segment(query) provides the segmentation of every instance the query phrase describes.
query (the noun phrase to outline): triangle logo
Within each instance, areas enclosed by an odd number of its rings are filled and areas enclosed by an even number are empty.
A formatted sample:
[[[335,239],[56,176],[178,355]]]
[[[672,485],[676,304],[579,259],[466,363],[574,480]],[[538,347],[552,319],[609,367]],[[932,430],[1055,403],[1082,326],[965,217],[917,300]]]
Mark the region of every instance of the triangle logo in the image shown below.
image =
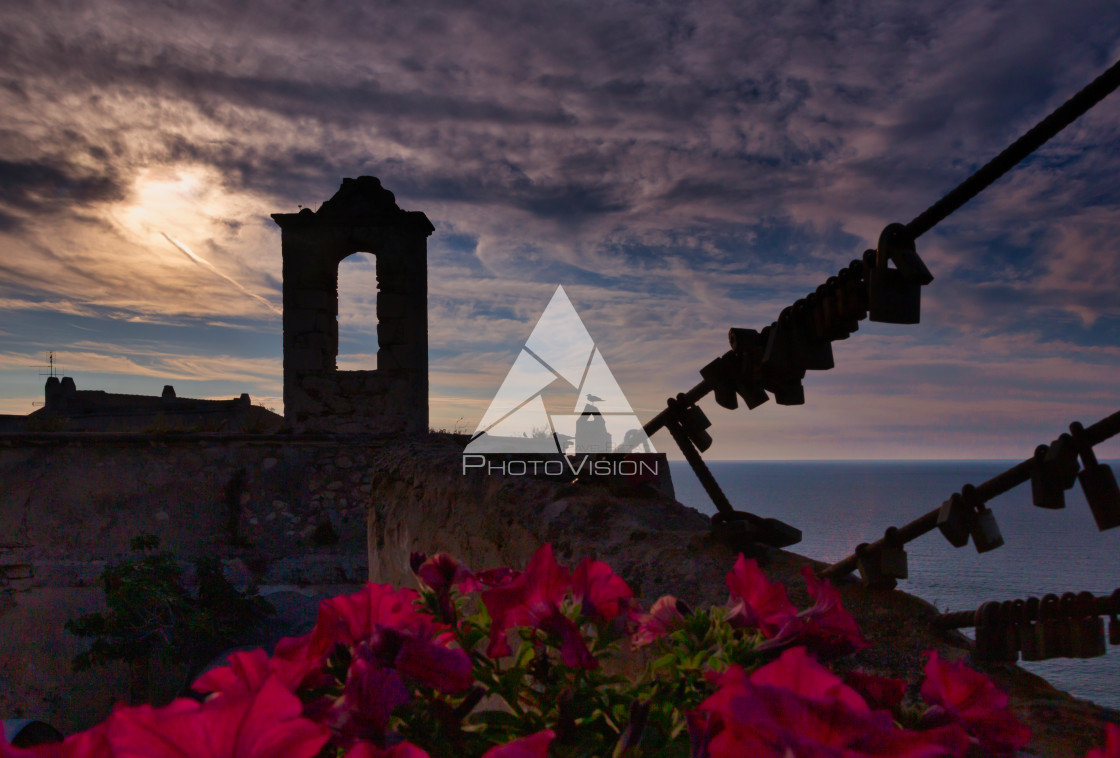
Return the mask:
[[[617,382],[562,287],[558,286],[479,424],[464,453],[545,453],[560,454],[656,452]],[[557,382],[570,386],[575,393],[571,413],[549,413],[541,393]]]

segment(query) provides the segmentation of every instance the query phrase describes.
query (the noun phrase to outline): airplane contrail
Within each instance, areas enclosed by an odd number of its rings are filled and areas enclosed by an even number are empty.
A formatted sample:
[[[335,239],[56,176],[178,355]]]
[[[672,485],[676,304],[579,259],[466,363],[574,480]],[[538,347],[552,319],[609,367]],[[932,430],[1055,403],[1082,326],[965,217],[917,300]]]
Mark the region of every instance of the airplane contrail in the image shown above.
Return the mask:
[[[274,306],[271,302],[259,295],[252,292],[235,280],[219,270],[209,262],[193,253],[186,245],[164,232],[160,232],[166,239],[193,261],[230,283],[246,294],[262,303],[278,315],[282,315],[282,311]]]

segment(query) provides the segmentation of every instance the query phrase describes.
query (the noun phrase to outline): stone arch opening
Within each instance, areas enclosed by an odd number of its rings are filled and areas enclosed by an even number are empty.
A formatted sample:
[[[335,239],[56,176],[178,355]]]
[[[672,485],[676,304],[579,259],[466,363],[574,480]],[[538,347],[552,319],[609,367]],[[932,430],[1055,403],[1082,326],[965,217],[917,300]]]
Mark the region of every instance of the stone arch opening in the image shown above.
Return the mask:
[[[339,262],[337,278],[338,303],[336,317],[338,340],[338,348],[335,360],[337,370],[374,370],[378,368],[379,324],[377,312],[377,301],[378,287],[376,254],[360,251],[348,255]]]

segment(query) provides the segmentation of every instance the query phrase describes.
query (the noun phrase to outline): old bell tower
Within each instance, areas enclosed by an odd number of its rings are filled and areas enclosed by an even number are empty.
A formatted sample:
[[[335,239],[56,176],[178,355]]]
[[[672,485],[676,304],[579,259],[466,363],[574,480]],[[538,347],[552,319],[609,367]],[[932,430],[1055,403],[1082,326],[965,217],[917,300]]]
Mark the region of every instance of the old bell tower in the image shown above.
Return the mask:
[[[306,208],[297,213],[271,214],[282,230],[284,387],[285,425],[296,432],[331,433],[419,434],[428,429],[427,289],[427,238],[435,229],[423,212],[400,210],[391,191],[384,189],[376,177],[345,178],[338,192],[315,211]],[[376,262],[378,338],[377,369],[365,371],[339,371],[336,364],[338,353],[338,270],[343,259],[357,252],[373,253]]]

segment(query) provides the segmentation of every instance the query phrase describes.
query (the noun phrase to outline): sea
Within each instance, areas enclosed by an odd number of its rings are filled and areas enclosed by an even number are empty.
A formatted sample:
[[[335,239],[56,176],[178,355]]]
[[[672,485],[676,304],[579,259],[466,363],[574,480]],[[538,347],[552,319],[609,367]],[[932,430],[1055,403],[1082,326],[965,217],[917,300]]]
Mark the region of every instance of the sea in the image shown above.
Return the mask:
[[[981,484],[1019,461],[938,461],[780,462],[708,462],[711,471],[735,508],[780,519],[802,530],[803,540],[788,549],[818,560],[834,562],[852,554],[857,544],[880,539],[888,526],[901,526],[937,507],[966,483]],[[898,588],[927,600],[943,612],[975,610],[981,603],[1088,590],[1099,596],[1120,588],[1120,528],[1099,532],[1079,486],[1065,493],[1066,509],[1046,510],[1032,506],[1029,482],[987,503],[995,514],[1005,545],[980,555],[971,544],[955,549],[935,530],[906,545],[909,579],[899,581]],[[1120,647],[1109,647],[1106,656],[1088,659],[1056,659],[1018,664],[1078,698],[1086,698],[1102,706],[1120,709]],[[709,515],[717,511],[686,462],[672,461],[670,467],[678,501]],[[1116,461],[1109,464],[1120,474]]]

